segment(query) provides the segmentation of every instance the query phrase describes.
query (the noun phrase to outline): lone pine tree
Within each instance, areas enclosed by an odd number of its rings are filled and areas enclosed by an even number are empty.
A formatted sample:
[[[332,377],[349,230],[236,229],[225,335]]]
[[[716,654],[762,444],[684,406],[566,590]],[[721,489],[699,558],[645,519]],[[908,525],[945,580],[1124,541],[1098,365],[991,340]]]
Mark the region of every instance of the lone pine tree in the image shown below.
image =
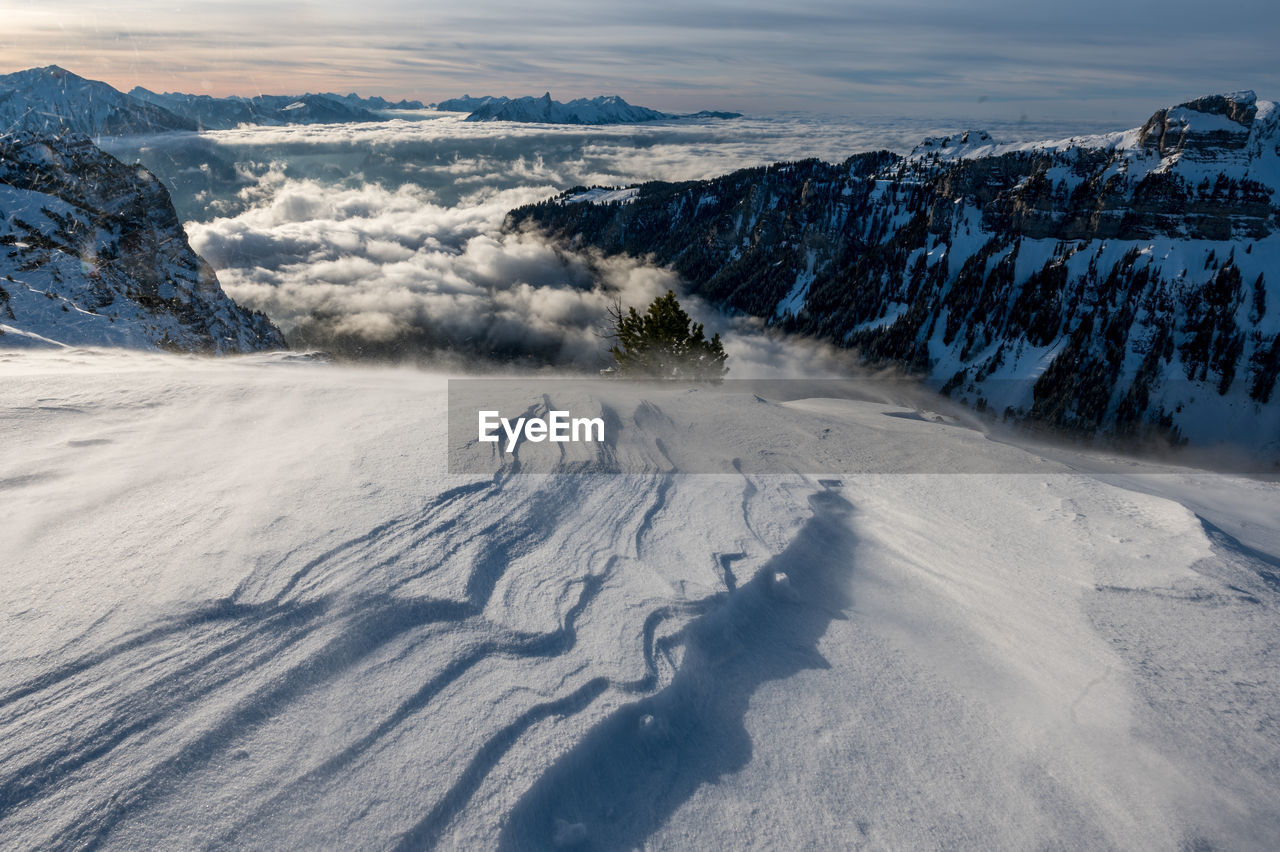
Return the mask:
[[[621,376],[639,376],[689,380],[720,381],[727,372],[726,356],[718,333],[709,340],[705,338],[702,324],[693,322],[679,304],[672,290],[654,300],[643,315],[632,306],[624,312],[620,303],[609,310],[612,327],[609,337],[615,341],[610,351],[616,363],[616,373]]]

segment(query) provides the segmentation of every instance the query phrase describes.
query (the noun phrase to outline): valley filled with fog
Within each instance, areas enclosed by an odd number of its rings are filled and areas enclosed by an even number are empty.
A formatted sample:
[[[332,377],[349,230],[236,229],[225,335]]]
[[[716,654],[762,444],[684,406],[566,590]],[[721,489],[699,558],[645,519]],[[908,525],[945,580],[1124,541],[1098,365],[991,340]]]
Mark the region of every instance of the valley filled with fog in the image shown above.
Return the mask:
[[[681,282],[670,272],[630,258],[601,258],[589,251],[567,252],[535,233],[503,233],[506,212],[575,187],[705,179],[739,168],[814,157],[836,163],[857,152],[885,149],[906,153],[927,136],[966,129],[963,122],[926,117],[856,119],[804,114],[761,116],[718,122],[586,127],[465,122],[462,114],[425,111],[382,123],[243,128],[227,131],[102,140],[109,151],[127,162],[140,161],[166,182],[196,251],[213,265],[226,292],[240,304],[265,311],[296,344],[355,356],[406,359],[481,359],[492,364],[600,368],[608,359],[600,337],[606,308],[616,300],[640,306]],[[725,336],[739,376],[792,374],[782,351],[788,344],[761,336],[754,321],[726,319],[703,305],[696,317]],[[1009,140],[1057,138],[1121,125],[1062,121],[989,124],[996,137]],[[796,357],[820,372],[849,362],[843,354],[817,353],[811,344],[797,344]]]

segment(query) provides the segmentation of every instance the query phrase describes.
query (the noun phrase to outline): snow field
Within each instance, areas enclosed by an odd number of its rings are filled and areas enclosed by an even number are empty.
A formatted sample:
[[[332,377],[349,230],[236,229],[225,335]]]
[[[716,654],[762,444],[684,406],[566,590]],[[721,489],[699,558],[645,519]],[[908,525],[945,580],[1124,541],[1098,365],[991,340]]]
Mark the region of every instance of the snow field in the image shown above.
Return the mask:
[[[156,847],[603,848],[1166,847],[1191,844],[1263,849],[1280,828],[1277,719],[1280,568],[1274,483],[1180,472],[1157,475],[1088,474],[1090,458],[1064,454],[1038,474],[825,474],[861,452],[952,459],[987,454],[991,470],[1029,470],[1024,450],[881,403],[669,398],[655,391],[648,410],[622,413],[664,438],[674,469],[716,446],[764,454],[785,444],[792,474],[539,475],[502,463],[491,476],[446,473],[444,376],[309,363],[281,355],[214,360],[66,349],[0,356],[0,457],[3,655],[0,659],[0,842],[7,848]],[[676,435],[738,406],[737,431],[678,445]],[[650,459],[639,440],[616,450]]]

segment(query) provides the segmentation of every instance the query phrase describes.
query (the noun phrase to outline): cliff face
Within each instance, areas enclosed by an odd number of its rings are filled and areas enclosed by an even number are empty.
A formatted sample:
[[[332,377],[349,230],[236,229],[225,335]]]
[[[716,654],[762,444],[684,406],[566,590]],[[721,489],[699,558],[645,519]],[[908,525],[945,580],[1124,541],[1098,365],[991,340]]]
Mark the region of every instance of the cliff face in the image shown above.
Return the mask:
[[[0,345],[96,345],[212,352],[243,352],[285,347],[281,333],[264,315],[241,308],[224,294],[212,269],[192,250],[163,185],[148,170],[119,162],[82,137],[11,134],[0,140]]]
[[[576,244],[642,256],[673,266],[694,290],[727,310],[760,315],[779,327],[857,348],[868,361],[900,363],[929,376],[938,387],[1003,415],[1092,432],[1137,435],[1155,430],[1204,442],[1262,428],[1258,443],[1280,451],[1280,282],[1280,118],[1275,104],[1240,93],[1207,97],[1159,112],[1135,131],[1046,143],[1001,145],[980,132],[927,140],[906,158],[884,152],[854,156],[838,165],[807,161],[742,171],[707,182],[643,185],[617,203],[592,203],[593,198],[619,197],[573,191],[549,202],[511,212],[508,228],[536,227]]]

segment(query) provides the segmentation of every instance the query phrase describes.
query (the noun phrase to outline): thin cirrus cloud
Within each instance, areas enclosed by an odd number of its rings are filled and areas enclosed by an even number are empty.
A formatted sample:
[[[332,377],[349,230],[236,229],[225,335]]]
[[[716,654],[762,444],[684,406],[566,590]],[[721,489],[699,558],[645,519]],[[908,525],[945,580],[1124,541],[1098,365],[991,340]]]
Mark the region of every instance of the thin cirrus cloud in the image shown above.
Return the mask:
[[[939,0],[767,3],[756,0],[633,4],[553,0],[535,4],[483,0],[467,4],[389,0],[250,3],[236,0],[182,7],[160,2],[109,4],[55,0],[26,1],[6,12],[6,31],[0,38],[8,63],[16,67],[56,62],[127,88],[133,85],[221,94],[334,90],[436,99],[468,92],[519,95],[550,90],[565,97],[617,92],[635,101],[669,109],[722,108],[762,111],[790,108],[906,114],[919,109],[1002,117],[1030,112],[1037,118],[1121,115],[1148,105],[1226,89],[1253,87],[1265,96],[1280,91],[1280,74],[1270,41],[1280,19],[1273,3],[1249,0],[1106,3],[1096,0],[1057,4],[978,0],[960,4]]]

